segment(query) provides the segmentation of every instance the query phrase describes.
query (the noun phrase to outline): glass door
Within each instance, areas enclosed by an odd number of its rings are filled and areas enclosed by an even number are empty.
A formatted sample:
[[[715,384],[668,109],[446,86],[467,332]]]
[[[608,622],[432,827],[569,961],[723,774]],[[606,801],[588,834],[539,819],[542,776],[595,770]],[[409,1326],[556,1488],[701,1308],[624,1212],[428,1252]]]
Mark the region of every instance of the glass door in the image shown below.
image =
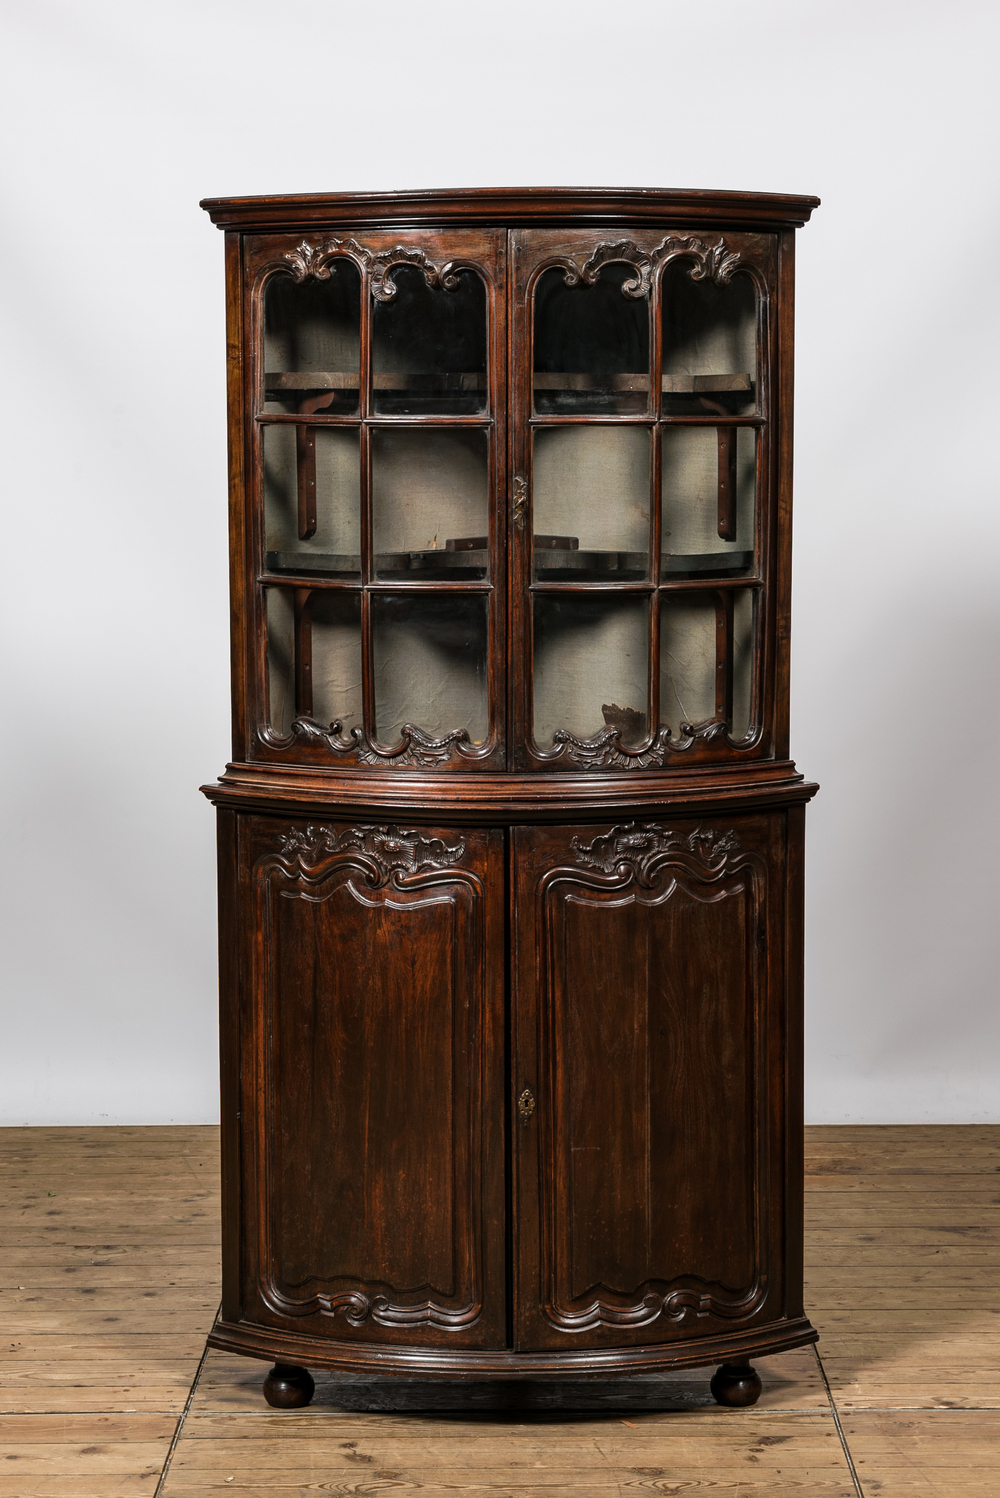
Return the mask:
[[[401,768],[499,767],[503,765],[505,534],[497,522],[498,497],[505,494],[504,432],[505,236],[500,232],[414,232],[403,237],[367,233],[362,241],[314,234],[299,243],[287,235],[251,239],[247,264],[253,289],[251,466],[254,486],[253,589],[259,624],[257,747],[260,756]]]
[[[763,722],[760,659],[767,552],[767,291],[774,245],[766,235],[693,236],[638,233],[635,240],[612,242],[595,233],[537,230],[512,234],[515,271],[514,475],[512,481],[513,636],[524,654],[515,678],[515,757],[528,768],[653,768],[761,749]]]

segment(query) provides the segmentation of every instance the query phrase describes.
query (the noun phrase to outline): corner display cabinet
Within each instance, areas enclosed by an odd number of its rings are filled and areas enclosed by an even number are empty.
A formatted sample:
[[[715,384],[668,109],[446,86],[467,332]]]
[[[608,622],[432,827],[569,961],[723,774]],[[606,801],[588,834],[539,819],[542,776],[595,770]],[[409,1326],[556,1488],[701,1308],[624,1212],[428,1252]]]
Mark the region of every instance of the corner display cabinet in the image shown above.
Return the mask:
[[[815,1340],[802,1300],[802,934],[804,805],[814,792],[788,759],[794,235],[817,199],[737,193],[534,189],[207,200],[203,205],[226,233],[234,761],[206,794],[219,810],[225,1296],[211,1345],[274,1362],[264,1390],[272,1405],[305,1405],[316,1366],[359,1378],[605,1378],[717,1364],[711,1390],[721,1404],[752,1404],[761,1386],[750,1359]]]

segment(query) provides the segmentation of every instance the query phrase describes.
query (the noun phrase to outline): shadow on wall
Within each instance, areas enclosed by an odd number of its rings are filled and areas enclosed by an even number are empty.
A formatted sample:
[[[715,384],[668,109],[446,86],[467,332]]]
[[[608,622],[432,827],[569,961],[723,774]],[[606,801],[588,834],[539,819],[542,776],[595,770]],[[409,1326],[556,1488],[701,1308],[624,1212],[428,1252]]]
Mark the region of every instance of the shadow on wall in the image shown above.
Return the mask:
[[[817,692],[811,723],[826,719],[817,743],[801,764],[822,782],[824,746],[832,771],[809,815],[807,990],[807,1117],[813,1122],[989,1121],[1000,1118],[1000,1023],[996,999],[1000,944],[996,850],[1000,836],[997,766],[1000,725],[1000,593],[973,580],[960,592],[954,568],[944,593],[938,580],[896,596],[881,615],[865,610],[865,635],[847,629],[808,655],[816,664],[800,701]]]

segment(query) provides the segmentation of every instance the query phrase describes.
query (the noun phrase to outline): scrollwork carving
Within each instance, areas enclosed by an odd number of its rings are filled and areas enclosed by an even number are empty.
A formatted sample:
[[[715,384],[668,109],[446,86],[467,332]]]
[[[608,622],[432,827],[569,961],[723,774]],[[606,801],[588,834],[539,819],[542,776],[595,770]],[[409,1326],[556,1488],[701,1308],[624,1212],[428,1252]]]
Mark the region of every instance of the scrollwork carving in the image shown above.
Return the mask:
[[[311,824],[304,829],[295,828],[279,837],[280,857],[291,872],[312,872],[316,866],[330,856],[353,852],[361,855],[374,866],[377,874],[374,884],[384,884],[399,875],[408,876],[455,866],[465,854],[467,843],[462,839],[450,844],[439,838],[427,838],[415,830],[403,830],[391,825],[365,825],[348,827],[339,833],[332,827]]]
[[[694,855],[715,874],[723,868],[730,854],[738,850],[739,843],[734,831],[718,832],[699,827],[685,836],[659,825],[632,823],[617,826],[587,844],[575,836],[570,845],[577,863],[606,875],[629,874],[641,885],[648,887],[656,867],[666,854]]]
[[[579,277],[585,284],[592,285],[596,283],[602,267],[608,263],[624,262],[634,266],[636,273],[635,277],[625,281],[621,287],[622,294],[633,299],[639,299],[648,295],[650,288],[652,261],[650,255],[641,249],[633,241],[622,241],[615,243],[601,243],[579,271]]]
[[[391,768],[402,767],[430,768],[444,764],[462,754],[462,746],[470,745],[468,732],[464,729],[454,730],[438,738],[428,735],[415,725],[407,724],[401,729],[402,745],[384,752],[372,746],[359,726],[352,728],[347,739],[343,738],[343,723],[339,720],[324,726],[309,718],[296,718],[291,725],[293,733],[309,742],[322,743],[334,756],[354,762]]]
[[[730,251],[722,237],[713,246],[694,236],[679,237],[669,236],[652,252],[651,259],[654,264],[681,258],[690,258],[695,262],[690,272],[691,280],[711,280],[722,286],[727,284],[742,258],[738,252]]]
[[[312,246],[305,239],[292,251],[285,253],[284,258],[289,265],[294,281],[301,282],[311,275],[321,281],[330,279],[332,263],[339,257],[352,257],[366,267],[372,262],[372,253],[354,239],[344,240],[332,237],[319,245]]]
[[[618,1307],[598,1299],[582,1310],[570,1311],[562,1307],[546,1306],[546,1315],[551,1323],[564,1330],[585,1331],[601,1326],[616,1327],[642,1327],[662,1317],[679,1322],[690,1313],[731,1319],[750,1315],[763,1300],[766,1290],[766,1281],[759,1277],[745,1294],[728,1298],[719,1286],[711,1290],[692,1282],[658,1292],[643,1286],[642,1299],[631,1306]]]
[[[304,1300],[291,1300],[272,1285],[265,1288],[264,1295],[271,1308],[281,1315],[306,1316],[320,1313],[333,1317],[342,1313],[350,1325],[357,1328],[369,1321],[382,1325],[395,1326],[433,1325],[455,1330],[474,1322],[481,1315],[482,1307],[478,1301],[470,1306],[451,1309],[429,1299],[413,1305],[397,1305],[384,1293],[368,1294],[358,1289],[341,1291],[333,1294],[319,1293]]]
[[[661,728],[651,744],[644,748],[632,750],[621,744],[621,729],[607,726],[591,739],[581,739],[562,729],[556,730],[553,736],[554,743],[560,747],[562,760],[585,770],[593,770],[613,768],[621,769],[658,768],[665,764],[669,753],[670,729]]]
[[[391,276],[392,270],[398,266],[409,265],[419,268],[423,273],[424,280],[429,288],[453,291],[458,287],[458,275],[452,261],[437,267],[419,250],[400,245],[377,256],[371,262],[371,289],[373,297],[380,302],[389,302],[397,295],[397,287]]]
[[[711,280],[725,286],[741,262],[741,254],[730,250],[722,237],[712,246],[696,236],[668,236],[650,254],[630,240],[600,243],[582,266],[570,258],[560,258],[551,263],[552,267],[562,268],[567,286],[594,285],[605,265],[622,262],[632,265],[636,274],[622,283],[621,290],[626,297],[639,300],[649,294],[653,271],[656,266],[680,258],[687,258],[695,261],[689,273],[692,280]]]

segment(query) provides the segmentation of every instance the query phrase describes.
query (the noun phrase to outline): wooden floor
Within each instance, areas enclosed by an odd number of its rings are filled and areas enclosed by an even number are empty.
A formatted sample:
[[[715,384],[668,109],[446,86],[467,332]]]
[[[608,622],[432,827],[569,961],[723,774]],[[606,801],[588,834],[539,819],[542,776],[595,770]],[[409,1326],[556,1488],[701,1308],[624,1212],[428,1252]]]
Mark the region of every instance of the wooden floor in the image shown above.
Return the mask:
[[[315,1404],[301,1413],[269,1412],[259,1393],[265,1365],[204,1350],[218,1300],[217,1131],[211,1128],[0,1129],[0,1498],[200,1498],[351,1494],[358,1498],[455,1498],[633,1498],[703,1494],[711,1498],[921,1498],[995,1498],[1000,1485],[1000,1127],[814,1128],[807,1132],[807,1310],[821,1332],[820,1347],[760,1361],[765,1393],[754,1411],[722,1411],[707,1394],[708,1371],[602,1389],[581,1383],[574,1413],[553,1410],[545,1385],[524,1393],[530,1408],[486,1408],[461,1415],[442,1407],[447,1390],[408,1399],[424,1408],[391,1411],[392,1395],[319,1378]],[[479,1402],[497,1405],[500,1395],[484,1387]]]

